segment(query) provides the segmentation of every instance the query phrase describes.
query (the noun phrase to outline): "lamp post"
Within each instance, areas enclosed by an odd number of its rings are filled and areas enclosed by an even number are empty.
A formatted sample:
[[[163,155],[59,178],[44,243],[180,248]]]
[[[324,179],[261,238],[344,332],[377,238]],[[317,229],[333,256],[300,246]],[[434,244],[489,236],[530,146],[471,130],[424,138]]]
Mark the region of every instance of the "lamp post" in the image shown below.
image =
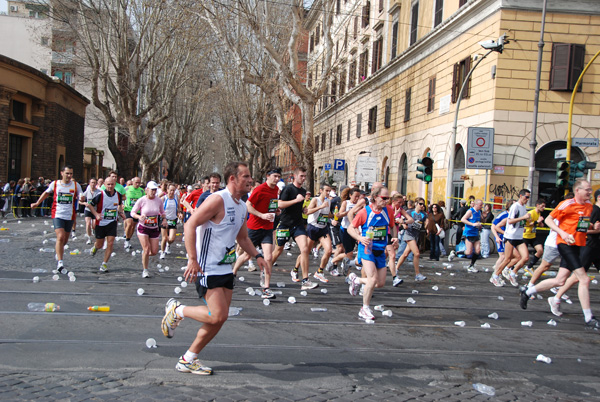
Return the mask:
[[[462,98],[463,93],[472,74],[475,69],[487,56],[493,52],[502,53],[505,44],[509,44],[509,42],[505,33],[496,41],[491,40],[478,43],[488,51],[470,70],[464,79],[458,96],[451,136],[449,143],[450,147],[446,194],[446,218],[450,219],[452,191],[454,171],[455,155],[455,151],[457,131],[458,114]]]

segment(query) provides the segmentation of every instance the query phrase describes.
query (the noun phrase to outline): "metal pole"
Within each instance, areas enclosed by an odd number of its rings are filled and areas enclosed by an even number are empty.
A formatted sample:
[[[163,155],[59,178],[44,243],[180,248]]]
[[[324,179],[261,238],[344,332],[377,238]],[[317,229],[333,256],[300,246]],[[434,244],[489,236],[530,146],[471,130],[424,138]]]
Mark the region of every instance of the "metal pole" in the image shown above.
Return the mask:
[[[446,194],[446,219],[450,219],[451,213],[450,214],[451,207],[452,189],[454,172],[455,150],[457,131],[457,127],[458,113],[460,108],[460,104],[462,99],[462,95],[471,76],[476,67],[490,54],[495,50],[491,49],[479,60],[477,62],[464,79],[458,96],[453,125],[452,130],[451,138],[449,142],[450,149],[448,161],[449,160]]]
[[[544,43],[545,24],[547,0],[544,0],[543,4],[541,25],[540,40],[538,44],[538,51],[537,70],[533,112],[532,131],[531,139],[529,144],[530,146],[530,161],[528,177],[528,188],[533,192],[535,165],[535,156],[537,144],[536,137],[537,133],[538,110],[540,86],[542,63]],[[530,197],[529,204],[532,205],[534,199]]]

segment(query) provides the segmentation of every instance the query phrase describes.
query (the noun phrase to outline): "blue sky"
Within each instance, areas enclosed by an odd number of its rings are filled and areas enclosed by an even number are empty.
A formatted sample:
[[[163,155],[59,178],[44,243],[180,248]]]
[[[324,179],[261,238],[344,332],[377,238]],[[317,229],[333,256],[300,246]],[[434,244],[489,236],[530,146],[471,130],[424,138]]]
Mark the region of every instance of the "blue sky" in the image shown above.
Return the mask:
[[[5,0],[0,0],[0,12],[7,12],[7,1]]]

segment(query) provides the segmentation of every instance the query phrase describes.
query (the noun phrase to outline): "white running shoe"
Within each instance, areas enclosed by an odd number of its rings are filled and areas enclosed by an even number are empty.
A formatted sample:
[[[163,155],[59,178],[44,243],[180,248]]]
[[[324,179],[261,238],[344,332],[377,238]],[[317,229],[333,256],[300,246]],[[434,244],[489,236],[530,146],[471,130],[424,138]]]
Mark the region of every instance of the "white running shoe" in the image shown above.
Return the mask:
[[[477,269],[472,265],[470,265],[467,269],[468,272],[471,273],[477,273],[479,272],[478,269]]]
[[[509,280],[512,286],[517,287],[519,286],[519,284],[517,280],[517,278],[515,274],[511,272],[509,276]]]
[[[499,276],[494,276],[492,275],[489,280],[494,286],[498,287],[502,287],[506,284],[505,283]]]
[[[142,278],[150,278],[150,274],[148,270],[146,269],[144,269],[142,274]]]
[[[367,320],[373,320],[376,318],[375,317],[372,313],[371,309],[369,307],[365,307],[363,306],[359,312],[358,314],[360,319]]]
[[[349,287],[349,292],[352,296],[356,296],[358,293],[358,289],[360,284],[357,277],[355,273],[351,273],[348,277]]]
[[[328,283],[329,281],[329,280],[325,278],[324,273],[322,273],[316,272],[313,276],[314,278],[319,280],[320,281],[324,283]]]
[[[502,272],[502,276],[506,279],[510,281],[510,271],[508,267],[505,267]]]
[[[312,251],[314,258],[318,258],[319,257],[319,253],[318,249],[314,248]]]
[[[456,256],[456,254],[454,250],[452,250],[448,256],[448,261],[451,262]]]
[[[560,302],[556,302],[554,297],[548,297],[548,299],[547,300],[551,310],[552,314],[558,317],[560,317],[564,314],[560,311]]]
[[[161,251],[159,253],[159,259],[165,259],[165,252]]]

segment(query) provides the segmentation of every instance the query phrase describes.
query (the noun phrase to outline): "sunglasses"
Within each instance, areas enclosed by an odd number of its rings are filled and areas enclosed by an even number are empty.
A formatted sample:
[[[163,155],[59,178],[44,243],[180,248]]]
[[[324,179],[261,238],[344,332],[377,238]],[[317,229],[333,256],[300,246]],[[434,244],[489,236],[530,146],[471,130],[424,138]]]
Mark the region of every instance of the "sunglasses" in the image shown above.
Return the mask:
[[[530,196],[525,196],[526,199],[530,199]]]
[[[419,205],[424,206],[426,204],[422,203],[419,203]]]
[[[389,197],[380,196],[381,199],[385,201],[389,200],[391,198]]]

